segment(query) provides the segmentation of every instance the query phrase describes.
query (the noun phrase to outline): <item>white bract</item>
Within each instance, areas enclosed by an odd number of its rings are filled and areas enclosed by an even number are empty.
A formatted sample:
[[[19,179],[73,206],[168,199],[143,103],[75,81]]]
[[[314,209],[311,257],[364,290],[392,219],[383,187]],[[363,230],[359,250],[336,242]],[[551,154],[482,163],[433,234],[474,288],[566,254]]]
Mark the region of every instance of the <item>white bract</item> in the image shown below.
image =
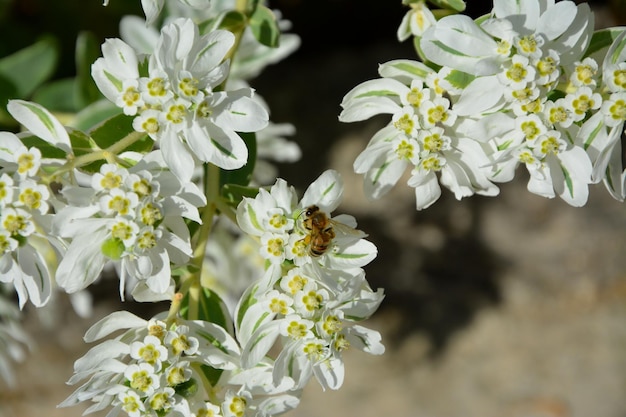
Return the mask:
[[[171,283],[171,265],[184,265],[191,255],[190,236],[183,218],[200,221],[197,208],[205,204],[205,198],[192,182],[184,185],[166,169],[157,154],[153,154],[154,158],[146,158],[128,170],[112,164],[105,164],[90,179],[90,187],[66,187],[61,191],[68,203],[55,217],[53,225],[56,234],[68,240],[67,251],[57,270],[57,283],[69,293],[84,289],[98,278],[106,262],[113,261],[120,263],[120,293],[123,297],[127,277],[132,277],[139,284],[146,285],[152,293],[167,296]]]
[[[589,184],[606,178],[607,187],[616,198],[622,199],[623,185],[621,161],[615,155],[623,125],[623,109],[619,85],[623,85],[620,64],[625,61],[623,51],[623,35],[619,35],[607,53],[603,66],[614,72],[603,72],[595,59],[585,55],[593,32],[593,17],[587,4],[577,5],[569,1],[530,0],[521,2],[496,0],[491,14],[475,21],[463,15],[447,16],[433,24],[422,34],[416,34],[420,53],[433,63],[441,66],[438,88],[427,78],[436,73],[432,68],[406,60],[395,60],[381,66],[379,72],[384,78],[365,82],[345,95],[340,120],[350,122],[363,120],[377,114],[391,114],[391,123],[377,133],[354,163],[355,172],[365,174],[365,189],[368,196],[379,199],[401,178],[407,167],[413,167],[407,184],[416,188],[417,209],[426,208],[435,201],[441,193],[436,174],[440,173],[439,182],[454,191],[458,199],[472,194],[497,195],[497,188],[491,183],[510,181],[518,165],[523,162],[530,174],[529,191],[547,197],[559,196],[570,205],[581,206],[587,202]],[[601,74],[609,86],[603,89]]]
[[[342,215],[331,218],[330,214],[339,204],[343,191],[341,179],[335,171],[326,171],[308,188],[299,204],[294,190],[280,179],[267,191],[261,189],[256,199],[245,198],[239,206],[237,216],[239,224],[244,232],[260,238],[262,255],[274,251],[281,256],[267,256],[270,263],[262,280],[252,285],[243,296],[237,310],[237,335],[243,346],[242,366],[247,369],[253,369],[265,360],[270,349],[280,340],[282,352],[275,359],[272,380],[275,385],[293,384],[295,389],[302,389],[313,375],[324,388],[338,389],[343,384],[344,368],[340,353],[351,345],[369,353],[382,354],[384,350],[378,333],[359,326],[356,322],[369,317],[378,307],[383,298],[382,291],[373,292],[365,280],[362,268],[376,256],[376,248],[363,238],[365,234],[354,229],[356,222],[350,216]]]
[[[75,374],[67,383],[74,384],[83,380],[89,379],[62,403],[61,407],[71,406],[83,401],[93,401],[90,412],[112,407],[112,412],[124,411],[129,415],[190,415],[205,410],[224,415],[244,415],[239,413],[232,414],[232,403],[241,401],[239,405],[243,411],[265,415],[279,414],[297,405],[297,398],[282,387],[268,387],[264,375],[268,369],[244,370],[240,368],[240,351],[237,341],[222,327],[203,321],[189,321],[178,318],[172,321],[160,316],[155,317],[148,321],[126,312],[115,312],[101,320],[89,329],[84,338],[89,342],[97,341],[119,330],[125,330],[121,335],[104,341],[94,347],[75,363]],[[235,395],[232,390],[233,385],[241,385],[242,389]],[[211,378],[210,392],[205,390],[206,378]],[[241,377],[247,378],[245,384],[240,381]]]
[[[229,61],[225,58],[235,41],[233,33],[218,29],[202,36],[192,20],[180,18],[162,28],[154,53],[147,57],[148,73],[145,77],[139,75],[139,60],[134,49],[119,39],[109,39],[102,47],[103,56],[93,64],[92,74],[99,88],[108,99],[123,109],[124,113],[135,117],[133,125],[137,131],[146,133],[155,140],[160,148],[167,166],[184,182],[190,181],[197,161],[209,162],[226,169],[236,169],[246,164],[248,156],[247,146],[237,132],[253,132],[264,128],[268,122],[267,111],[252,99],[253,91],[247,87],[234,91],[213,91],[228,77]]]
[[[400,179],[407,169],[411,168],[412,175],[407,184],[415,189],[417,210],[426,208],[433,204],[441,194],[440,183],[454,192],[456,198],[460,199],[476,193],[484,195],[496,195],[499,189],[487,179],[483,168],[489,161],[477,143],[468,138],[459,130],[455,96],[447,93],[442,80],[446,76],[444,71],[441,76],[420,62],[406,60],[396,60],[380,65],[379,72],[383,78],[367,81],[348,92],[341,103],[343,109],[339,117],[341,121],[352,122],[364,120],[378,114],[391,114],[391,122],[375,134],[364,151],[354,161],[354,171],[365,175],[364,187],[367,197],[380,198],[390,190]]]
[[[50,207],[55,204],[56,199],[48,184],[43,182],[44,168],[50,168],[57,165],[57,161],[43,159],[41,151],[35,147],[26,147],[17,135],[7,132],[0,132],[0,282],[8,283],[14,287],[18,295],[20,309],[30,299],[35,306],[44,306],[48,301],[52,293],[52,276],[50,270],[50,262],[55,259],[59,246],[50,229],[51,218]],[[7,107],[12,116],[17,120],[29,131],[23,135],[34,136],[63,151],[70,151],[70,142],[68,133],[59,121],[49,112],[39,104],[18,100],[11,100]]]
[[[277,62],[295,51],[300,46],[300,39],[296,34],[281,33],[278,46],[273,48],[260,44],[254,37],[250,28],[247,28],[239,42],[238,48],[231,60],[227,85],[229,89],[249,88],[247,80],[255,77],[269,65]],[[289,123],[275,124],[270,121],[266,127],[256,132],[257,148],[257,160],[254,175],[258,183],[265,184],[273,182],[277,171],[268,161],[287,162],[296,162],[301,156],[300,148],[295,142],[287,140],[284,136],[293,136],[296,128]],[[136,16],[125,16],[120,23],[121,39],[135,49],[138,53],[153,54],[158,44],[160,35],[158,30],[151,26],[146,26],[146,21]],[[170,19],[180,16],[190,17],[195,21],[204,21],[211,20],[216,24],[223,20],[226,13],[234,7],[234,0],[213,1],[210,8],[202,9],[177,8],[172,6],[180,3],[175,0],[169,0],[170,11],[168,15]],[[139,130],[157,129],[158,111],[145,110],[135,123]],[[278,26],[283,30],[289,29],[291,23],[281,19],[277,12]],[[257,93],[251,97],[269,112],[266,104]],[[154,102],[151,97],[143,97],[150,103]]]

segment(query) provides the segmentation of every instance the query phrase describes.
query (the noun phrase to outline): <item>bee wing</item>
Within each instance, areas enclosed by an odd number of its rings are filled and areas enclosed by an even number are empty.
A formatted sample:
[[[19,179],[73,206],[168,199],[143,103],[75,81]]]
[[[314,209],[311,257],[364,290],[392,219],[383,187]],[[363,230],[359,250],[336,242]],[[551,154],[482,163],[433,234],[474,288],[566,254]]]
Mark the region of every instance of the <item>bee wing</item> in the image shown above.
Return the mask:
[[[356,225],[356,221],[353,216],[345,215],[338,215],[330,220],[333,227],[333,229],[338,237],[363,238],[368,235],[361,230],[355,229]]]

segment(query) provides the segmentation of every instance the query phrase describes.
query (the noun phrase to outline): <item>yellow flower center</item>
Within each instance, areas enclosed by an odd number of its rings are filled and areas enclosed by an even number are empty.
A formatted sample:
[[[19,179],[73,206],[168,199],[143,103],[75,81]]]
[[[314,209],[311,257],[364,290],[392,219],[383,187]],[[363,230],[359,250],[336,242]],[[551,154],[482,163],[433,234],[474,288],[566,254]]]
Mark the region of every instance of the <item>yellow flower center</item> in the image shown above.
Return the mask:
[[[273,298],[270,303],[269,307],[272,312],[278,314],[286,315],[288,312],[288,306],[285,300],[282,300],[278,298]]]
[[[410,115],[406,114],[403,114],[398,120],[394,122],[394,126],[399,130],[402,131],[408,135],[410,135],[413,129],[415,124],[413,119],[412,119]]]
[[[141,370],[132,374],[131,378],[130,383],[131,388],[139,390],[143,392],[147,392],[150,388],[152,384],[153,380],[149,373],[145,370]]]
[[[23,174],[27,173],[30,170],[35,166],[34,162],[35,156],[29,153],[25,153],[20,155],[17,159],[18,167],[18,173]]]
[[[297,275],[292,277],[288,283],[289,292],[293,295],[304,288],[308,281],[308,279],[300,275]]]
[[[140,357],[143,361],[153,365],[159,360],[160,354],[157,348],[153,344],[149,344],[140,348],[138,352]]]
[[[105,189],[112,189],[120,187],[120,186],[122,182],[122,178],[120,175],[110,172],[106,172],[100,182],[100,185]]]
[[[229,406],[229,410],[237,417],[241,417],[244,415],[247,404],[247,402],[245,398],[238,396],[237,396],[232,399],[230,404]]]
[[[123,103],[127,106],[131,106],[133,105],[140,100],[140,94],[138,90],[134,87],[128,87],[122,96]]]
[[[145,225],[152,226],[163,218],[163,215],[158,207],[151,203],[147,203],[146,205],[142,207],[140,212],[142,221]]]
[[[409,160],[413,158],[414,154],[414,146],[405,139],[403,139],[400,144],[396,147],[396,153],[399,159],[404,159]]]
[[[111,237],[122,240],[127,240],[131,238],[133,234],[133,229],[128,223],[119,222],[112,226],[111,234],[113,236]]]
[[[518,46],[520,51],[521,52],[525,55],[533,54],[537,49],[537,42],[534,36],[525,36],[520,39]]]
[[[424,150],[431,152],[436,152],[441,151],[444,145],[444,141],[439,133],[434,133],[423,138],[423,146]]]
[[[186,114],[186,109],[184,105],[180,104],[173,104],[168,110],[166,114],[166,119],[174,124],[178,124],[183,122],[185,118]]]
[[[554,136],[550,136],[541,142],[541,153],[546,154],[550,153],[555,155],[559,153],[559,150],[560,146],[558,141]]]
[[[40,192],[32,189],[31,188],[27,188],[20,193],[19,197],[19,201],[26,206],[32,209],[38,209],[41,205],[42,196]]]
[[[437,171],[441,170],[442,167],[440,159],[435,155],[431,155],[421,161],[421,164],[422,168],[428,171]]]
[[[625,90],[626,88],[626,69],[618,69],[613,72],[613,78],[614,84],[620,88],[620,89]]]
[[[5,217],[3,224],[4,229],[12,235],[16,235],[23,231],[27,228],[28,223],[26,219],[23,215],[18,215],[10,214]]]
[[[612,118],[616,120],[626,120],[626,102],[622,99],[618,99],[614,104],[610,106],[609,111],[611,115]]]
[[[506,72],[507,78],[515,82],[520,82],[524,80],[528,73],[527,69],[523,65],[519,63],[514,63]]]
[[[150,96],[157,97],[163,97],[166,95],[167,91],[165,87],[165,82],[162,78],[158,78],[151,79],[147,84],[147,89]]]
[[[182,94],[188,97],[195,97],[198,93],[198,85],[199,81],[194,78],[183,78],[179,83],[179,88]]]
[[[315,291],[311,290],[306,294],[302,297],[302,301],[307,311],[312,312],[321,307],[323,301],[323,297]]]
[[[130,206],[130,200],[122,196],[114,196],[109,202],[108,206],[110,210],[117,212],[122,215],[128,214]]]
[[[522,131],[525,135],[527,140],[532,140],[536,138],[541,132],[541,131],[538,125],[533,121],[526,121],[521,124],[521,129]]]
[[[308,330],[305,324],[295,321],[291,321],[287,327],[287,331],[288,335],[294,339],[300,339],[306,336],[308,332]]]

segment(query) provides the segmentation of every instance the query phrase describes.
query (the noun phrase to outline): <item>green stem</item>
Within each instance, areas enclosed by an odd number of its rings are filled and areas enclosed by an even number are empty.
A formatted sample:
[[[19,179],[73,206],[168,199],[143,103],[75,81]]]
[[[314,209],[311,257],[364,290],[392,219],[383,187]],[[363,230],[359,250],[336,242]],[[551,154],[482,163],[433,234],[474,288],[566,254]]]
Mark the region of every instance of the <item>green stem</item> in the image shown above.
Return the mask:
[[[202,223],[194,237],[194,248],[193,257],[191,261],[191,266],[193,273],[188,279],[192,281],[188,283],[189,302],[188,319],[192,320],[198,318],[198,309],[201,293],[201,279],[203,271],[203,265],[206,252],[206,248],[213,224],[214,217],[217,213],[217,208],[216,203],[219,199],[219,184],[220,172],[219,167],[212,164],[205,164],[205,195],[207,199],[207,204],[203,209],[201,217]]]
[[[112,161],[122,151],[145,137],[145,133],[133,131],[125,137],[103,150],[98,150],[73,158],[68,157],[68,162],[62,166],[59,170],[54,173],[53,176],[59,176],[67,172],[99,160],[103,160]]]

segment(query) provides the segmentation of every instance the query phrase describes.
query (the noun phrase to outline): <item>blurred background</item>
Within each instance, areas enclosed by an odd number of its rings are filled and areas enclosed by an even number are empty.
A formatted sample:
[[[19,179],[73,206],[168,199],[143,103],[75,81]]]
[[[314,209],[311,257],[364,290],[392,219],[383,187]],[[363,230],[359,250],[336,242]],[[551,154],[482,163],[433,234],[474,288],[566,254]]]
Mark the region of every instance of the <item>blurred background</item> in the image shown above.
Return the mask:
[[[381,332],[388,351],[380,358],[348,350],[345,385],[337,392],[322,392],[314,381],[307,388],[300,407],[288,415],[304,417],[325,416],[468,417],[626,417],[626,210],[599,185],[592,188],[588,205],[575,209],[559,200],[547,200],[526,192],[527,177],[520,171],[516,181],[503,185],[497,198],[474,197],[458,202],[447,191],[434,206],[417,213],[412,190],[402,182],[382,201],[368,201],[362,193],[362,178],[352,173],[352,162],[386,120],[382,118],[354,124],[342,124],[337,120],[343,95],[362,81],[377,77],[378,64],[397,58],[415,58],[410,42],[397,43],[396,30],[406,10],[399,0],[276,0],[269,3],[293,23],[292,32],[302,36],[301,50],[267,70],[252,84],[270,105],[273,121],[293,123],[297,129],[294,139],[304,152],[301,163],[279,165],[280,176],[302,190],[327,167],[341,171],[347,186],[343,204],[337,212],[351,213],[378,247],[379,257],[365,269],[372,288],[383,287],[387,295],[381,309],[367,325]],[[72,363],[89,348],[80,339],[89,325],[120,306],[115,284],[94,286],[95,311],[90,319],[77,319],[66,299],[59,299],[52,310],[38,311],[27,307],[24,320],[38,346],[18,369],[19,386],[0,389],[0,417],[79,416],[85,408],[54,409],[74,389],[63,384],[72,374]],[[0,57],[16,51],[49,32],[58,38],[62,54],[54,77],[68,77],[75,71],[73,52],[77,32],[92,30],[100,40],[117,35],[117,24],[120,14],[140,14],[139,1],[115,0],[105,9],[98,0],[0,0]],[[611,2],[590,2],[596,14],[596,28],[626,24],[626,6],[618,0]],[[469,0],[468,15],[477,16],[487,12],[489,3]],[[146,306],[126,303],[122,307],[147,316]]]

